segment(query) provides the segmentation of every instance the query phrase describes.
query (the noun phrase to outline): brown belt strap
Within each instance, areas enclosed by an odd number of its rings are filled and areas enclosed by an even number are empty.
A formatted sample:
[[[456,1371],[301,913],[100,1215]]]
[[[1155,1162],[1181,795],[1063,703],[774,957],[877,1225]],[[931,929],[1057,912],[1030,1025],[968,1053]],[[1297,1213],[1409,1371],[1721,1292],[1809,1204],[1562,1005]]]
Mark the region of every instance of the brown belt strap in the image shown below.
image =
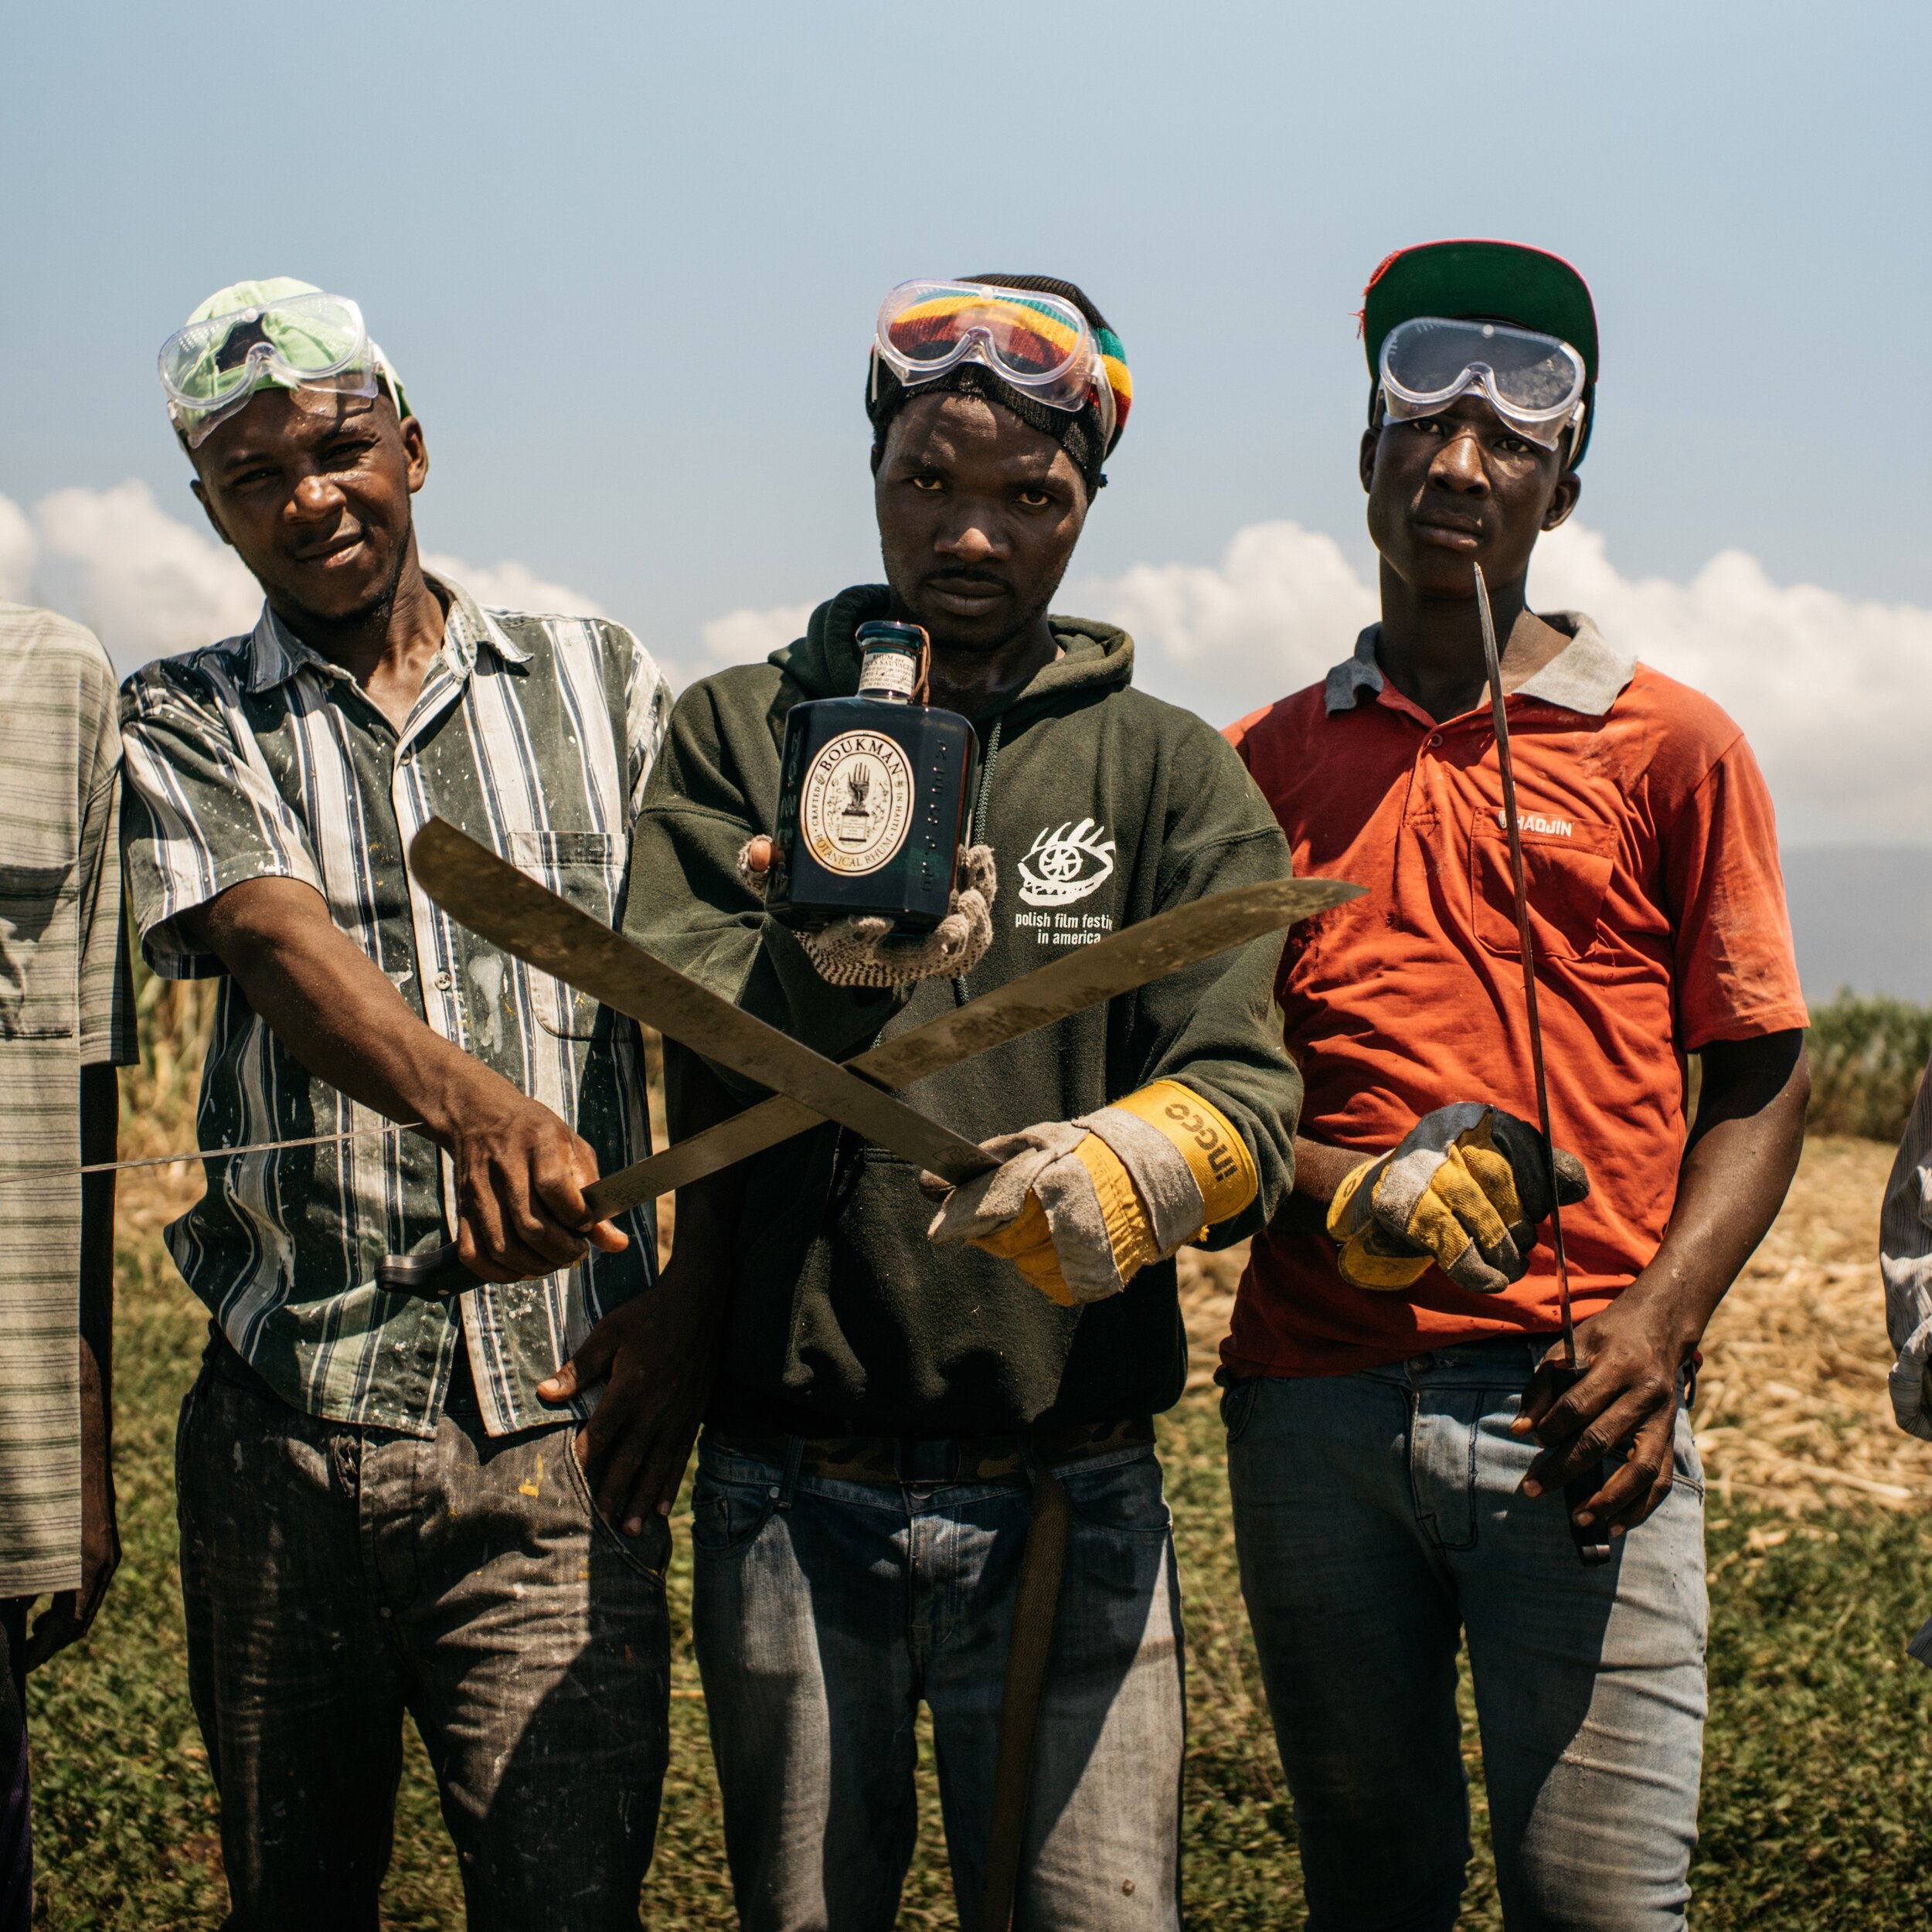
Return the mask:
[[[1016,1587],[1001,1713],[978,1932],[1011,1932],[1030,1794],[1033,1754],[1065,1566],[1070,1524],[1068,1494],[1058,1477],[1043,1461],[1034,1464],[1031,1515]]]

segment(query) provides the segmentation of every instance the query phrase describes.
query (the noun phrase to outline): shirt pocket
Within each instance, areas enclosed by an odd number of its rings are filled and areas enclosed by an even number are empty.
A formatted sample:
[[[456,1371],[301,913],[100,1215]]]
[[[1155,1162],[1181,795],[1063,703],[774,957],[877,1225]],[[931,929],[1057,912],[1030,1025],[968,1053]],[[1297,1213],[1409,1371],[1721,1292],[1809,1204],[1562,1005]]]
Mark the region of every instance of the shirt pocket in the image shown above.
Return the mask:
[[[29,855],[21,862],[0,862],[0,1039],[53,1039],[70,1037],[77,1030],[77,985],[69,895],[73,862]]]
[[[607,834],[587,831],[512,829],[509,835],[512,863],[604,925],[611,924],[625,857],[625,841]],[[539,969],[527,968],[532,1006],[539,1028],[555,1037],[583,1042],[594,1038],[599,1008],[598,1002]]]
[[[1601,913],[1614,869],[1617,835],[1614,828],[1562,816],[1524,812],[1521,828],[1527,900],[1532,940],[1538,957],[1554,960],[1578,959],[1597,944]],[[1515,958],[1520,953],[1507,825],[1500,810],[1491,808],[1472,814],[1470,842],[1470,873],[1475,937],[1490,952]]]

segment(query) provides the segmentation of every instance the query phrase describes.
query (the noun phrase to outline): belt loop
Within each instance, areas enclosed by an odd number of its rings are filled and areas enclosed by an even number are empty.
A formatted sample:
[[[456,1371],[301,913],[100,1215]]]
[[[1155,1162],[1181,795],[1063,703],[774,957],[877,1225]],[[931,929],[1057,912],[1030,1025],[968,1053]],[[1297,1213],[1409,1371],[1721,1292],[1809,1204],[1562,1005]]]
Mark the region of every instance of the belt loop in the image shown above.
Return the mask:
[[[788,1509],[792,1502],[802,1463],[806,1444],[804,1437],[794,1434],[787,1437],[787,1451],[776,1507],[781,1510]]]

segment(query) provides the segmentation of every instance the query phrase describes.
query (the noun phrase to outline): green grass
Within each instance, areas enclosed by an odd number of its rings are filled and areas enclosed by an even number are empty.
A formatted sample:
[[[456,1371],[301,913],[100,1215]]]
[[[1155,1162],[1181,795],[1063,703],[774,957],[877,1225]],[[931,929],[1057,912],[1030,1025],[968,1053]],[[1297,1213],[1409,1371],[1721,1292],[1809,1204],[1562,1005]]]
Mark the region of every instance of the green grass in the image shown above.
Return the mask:
[[[1903,1641],[1932,1609],[1932,1524],[1908,1519],[1829,1519],[1798,1527],[1742,1515],[1713,1523],[1712,1701],[1693,1924],[1763,1932],[1918,1927],[1932,1918],[1932,1675],[1902,1656]],[[206,1927],[223,1900],[212,1793],[187,1695],[175,1570],[172,1480],[172,1424],[199,1349],[198,1313],[153,1246],[124,1251],[117,1409],[125,1561],[94,1640],[37,1675],[32,1689],[45,1923],[61,1930]],[[1298,1923],[1298,1875],[1286,1802],[1235,1580],[1217,1424],[1210,1403],[1192,1399],[1164,1425],[1164,1451],[1180,1532],[1192,1670],[1186,1881],[1191,1923],[1236,1932]],[[678,1657],[671,1773],[645,1917],[653,1927],[729,1927],[717,1803],[686,1637],[689,1555],[682,1554],[672,1585]],[[393,1927],[460,1927],[457,1879],[420,1748],[409,1757],[386,1910]],[[954,1923],[928,1764],[921,1839],[901,1923],[914,1927]],[[1473,1872],[1465,1927],[1499,1927],[1485,1847]]]
[[[1929,1054],[1932,1054],[1932,1009],[1886,996],[1861,997],[1842,990],[1832,1002],[1815,1008],[1807,1041],[1814,1088],[1807,1123],[1812,1131],[1855,1134],[1896,1142],[1901,1136]]]

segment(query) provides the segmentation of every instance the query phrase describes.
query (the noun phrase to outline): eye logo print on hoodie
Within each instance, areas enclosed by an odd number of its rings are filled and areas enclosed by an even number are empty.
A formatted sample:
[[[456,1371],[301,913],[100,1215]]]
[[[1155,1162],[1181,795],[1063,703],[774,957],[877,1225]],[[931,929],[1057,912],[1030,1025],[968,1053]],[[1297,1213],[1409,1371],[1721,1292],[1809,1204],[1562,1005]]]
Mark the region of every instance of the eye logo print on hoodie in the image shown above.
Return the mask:
[[[1033,907],[1063,907],[1087,898],[1111,877],[1114,869],[1115,842],[1104,836],[1105,828],[1089,818],[1074,824],[1070,821],[1052,832],[1043,828],[1019,866],[1021,901]]]

